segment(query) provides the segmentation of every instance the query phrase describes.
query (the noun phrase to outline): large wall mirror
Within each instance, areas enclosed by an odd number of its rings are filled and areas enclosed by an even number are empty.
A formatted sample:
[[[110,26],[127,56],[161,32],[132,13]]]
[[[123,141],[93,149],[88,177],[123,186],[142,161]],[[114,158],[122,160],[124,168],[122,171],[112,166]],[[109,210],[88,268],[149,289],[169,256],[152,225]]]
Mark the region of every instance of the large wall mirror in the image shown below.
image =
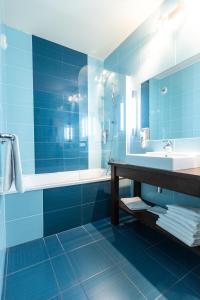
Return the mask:
[[[200,137],[200,61],[200,57],[198,56],[184,62],[146,81],[141,84],[141,128],[149,128],[149,139],[152,140],[171,139],[186,138]]]

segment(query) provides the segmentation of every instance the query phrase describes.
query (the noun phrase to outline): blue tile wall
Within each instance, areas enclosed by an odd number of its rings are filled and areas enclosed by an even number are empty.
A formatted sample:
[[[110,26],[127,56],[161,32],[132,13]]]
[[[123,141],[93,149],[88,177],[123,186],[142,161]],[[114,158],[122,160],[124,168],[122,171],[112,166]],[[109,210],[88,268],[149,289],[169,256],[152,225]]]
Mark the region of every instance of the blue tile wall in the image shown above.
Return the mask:
[[[40,173],[88,169],[88,155],[87,138],[82,141],[80,133],[80,120],[81,118],[78,101],[70,102],[69,97],[73,95],[78,96],[84,100],[84,105],[86,113],[88,105],[87,96],[87,72],[83,72],[87,63],[87,55],[40,38],[33,36],[32,40],[33,46],[33,72],[34,94],[34,115],[35,137],[35,163],[36,173]],[[67,139],[66,130],[67,127],[72,127],[73,135],[71,139]],[[82,142],[85,144],[82,149]]]
[[[167,139],[200,137],[200,126],[199,121],[200,107],[199,103],[200,95],[199,85],[200,73],[200,63],[198,62],[184,69],[162,79],[154,79],[150,80],[150,131],[152,139]],[[161,91],[162,88],[167,88],[167,93],[162,95]]]
[[[4,131],[14,133],[18,136],[21,152],[23,174],[34,174],[35,172],[34,136],[34,122],[33,99],[33,77],[32,54],[32,36],[12,28],[4,25],[4,30],[7,37],[8,47],[2,54],[3,62],[2,66],[3,74],[1,81],[2,98],[3,98],[2,104],[4,109],[3,114],[5,126]]]
[[[6,229],[6,243],[7,247],[13,246],[33,240],[39,238],[43,236],[43,190],[38,190],[36,191],[26,192],[22,194],[18,193],[10,194],[6,195],[5,207]]]
[[[43,193],[44,221],[44,236],[50,235],[91,222],[110,216],[110,181],[104,181],[106,182],[101,182],[78,185],[66,187],[62,187],[49,189],[45,189]],[[130,186],[129,182],[122,180],[120,183],[120,191],[122,195],[126,196],[130,195]]]

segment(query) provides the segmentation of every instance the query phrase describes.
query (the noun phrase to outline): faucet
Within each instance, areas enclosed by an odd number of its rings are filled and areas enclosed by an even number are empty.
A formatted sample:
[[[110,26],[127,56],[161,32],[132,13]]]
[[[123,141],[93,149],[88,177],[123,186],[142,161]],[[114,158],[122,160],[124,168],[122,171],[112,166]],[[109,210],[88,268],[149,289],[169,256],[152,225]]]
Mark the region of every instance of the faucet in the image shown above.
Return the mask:
[[[168,152],[172,152],[173,148],[173,142],[170,140],[164,140],[163,143],[164,143],[163,150],[167,151]]]

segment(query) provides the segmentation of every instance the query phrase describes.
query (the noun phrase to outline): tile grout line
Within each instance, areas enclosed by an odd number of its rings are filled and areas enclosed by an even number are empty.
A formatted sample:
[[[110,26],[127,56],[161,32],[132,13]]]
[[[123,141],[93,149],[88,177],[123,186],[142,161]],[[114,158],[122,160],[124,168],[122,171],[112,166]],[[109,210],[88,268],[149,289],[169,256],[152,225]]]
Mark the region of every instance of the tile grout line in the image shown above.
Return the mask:
[[[52,263],[52,261],[48,250],[44,237],[43,240],[45,247],[47,253],[50,260],[50,263],[54,278],[58,289],[58,293],[60,291],[60,287],[58,281],[57,282],[57,277],[54,270]]]
[[[84,225],[82,225],[82,226],[84,230],[92,239],[92,240],[96,241],[95,240],[92,234],[86,229]],[[89,223],[88,222],[88,224],[89,224]],[[87,225],[87,224],[86,223],[86,225]]]
[[[150,249],[154,247],[167,240],[168,239],[164,239],[161,241],[157,242],[154,244],[152,244],[148,247],[145,249]]]
[[[150,254],[146,251],[145,251],[148,256],[155,261],[167,271],[176,278],[179,279],[179,277],[175,274],[163,264],[157,259]],[[166,255],[168,259],[172,259],[170,257]]]
[[[158,263],[169,272],[175,277],[178,279],[183,277],[192,271],[199,266],[200,266],[200,264],[194,267],[190,268],[190,270],[187,270],[186,273],[185,273],[179,277],[169,269],[157,259],[150,254],[149,254],[147,250],[153,248],[154,246],[153,247],[145,249],[146,254],[147,254],[154,260]],[[163,251],[159,249],[158,249],[165,257],[166,255],[166,258],[171,260],[178,264],[179,266],[180,264],[180,263],[176,261],[172,258],[166,253]]]
[[[79,284],[81,284],[81,285],[88,281],[89,280],[93,279],[95,276],[98,276],[107,271],[115,267],[113,264],[112,266],[110,266],[92,275],[86,279],[82,280],[78,280]]]
[[[121,272],[128,280],[138,291],[144,298],[144,299],[148,300],[148,299],[139,288],[128,276],[123,270],[124,269],[120,270]]]
[[[42,216],[44,214],[42,213],[38,214],[37,214],[24,217],[12,219],[5,222],[7,223],[18,222],[16,221],[24,220],[35,217],[40,216]],[[30,243],[32,241],[31,239]],[[27,244],[29,242],[28,240]],[[13,246],[13,248],[14,247],[16,246]],[[11,248],[12,248],[12,247],[8,247]],[[15,245],[17,246],[19,245]]]
[[[54,278],[58,289],[58,293],[60,291],[60,287],[58,282],[56,274],[53,267],[51,259],[50,258],[50,263]],[[52,296],[52,298],[53,298],[53,297]]]
[[[183,280],[186,276],[193,272],[193,270],[197,268],[197,266],[193,267],[192,269],[182,276],[176,281],[168,288],[164,290],[162,294],[158,295],[155,299],[155,300],[160,299],[161,296],[172,288],[177,284]],[[188,285],[186,285],[188,288],[195,292],[192,288],[188,287]]]
[[[97,241],[96,240],[92,240],[92,241],[83,245],[77,247],[68,251],[65,250],[65,253],[68,253],[66,254],[71,253],[75,251],[85,247],[96,243]]]
[[[5,274],[4,278],[5,282],[4,288],[3,299],[7,298],[6,297],[6,293],[7,283],[7,275],[8,263],[9,253],[9,249],[8,247],[6,254],[6,259]]]
[[[58,234],[55,234],[56,237],[63,251],[65,252],[65,250],[61,242]]]
[[[48,258],[46,259],[41,261],[37,263],[29,265],[25,267],[10,273],[5,276],[8,277],[9,277],[13,275],[22,271],[24,271],[28,269],[36,266],[46,262],[50,260],[50,258]]]
[[[9,256],[10,248],[7,249],[6,262],[6,267],[5,274],[7,277],[8,268],[8,264]]]

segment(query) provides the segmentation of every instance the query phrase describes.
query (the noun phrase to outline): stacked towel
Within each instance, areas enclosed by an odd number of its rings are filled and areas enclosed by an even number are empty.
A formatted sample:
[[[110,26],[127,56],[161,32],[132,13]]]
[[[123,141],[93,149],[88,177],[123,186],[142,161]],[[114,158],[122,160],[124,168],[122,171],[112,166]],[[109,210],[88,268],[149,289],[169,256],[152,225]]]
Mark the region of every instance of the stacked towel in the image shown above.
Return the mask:
[[[150,208],[150,206],[145,203],[140,197],[132,197],[130,198],[121,198],[121,201],[131,210],[139,211],[140,210],[146,210]]]
[[[160,216],[156,223],[162,228],[167,231],[186,244],[191,247],[197,246],[200,245],[200,208],[194,208],[185,206],[177,205],[167,205],[167,210],[166,214]]]

